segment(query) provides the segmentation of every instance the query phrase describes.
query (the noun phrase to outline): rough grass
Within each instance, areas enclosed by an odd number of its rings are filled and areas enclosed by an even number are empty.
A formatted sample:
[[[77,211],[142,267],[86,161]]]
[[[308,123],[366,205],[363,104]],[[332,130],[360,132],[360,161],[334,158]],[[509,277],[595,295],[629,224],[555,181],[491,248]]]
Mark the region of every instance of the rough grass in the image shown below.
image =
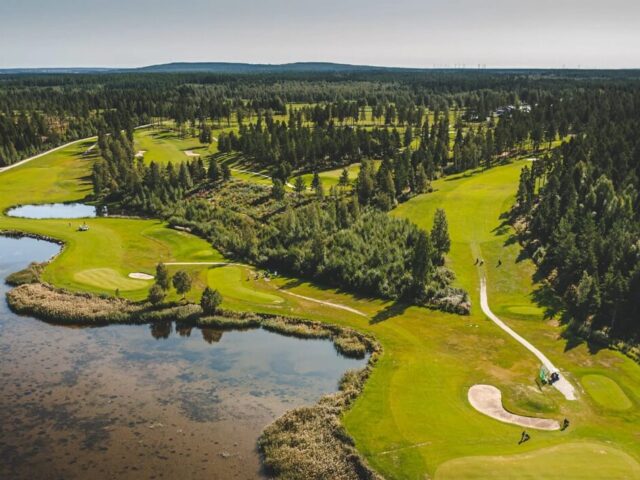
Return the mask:
[[[19,286],[19,285],[36,283],[40,281],[40,277],[44,268],[46,264],[33,262],[26,268],[17,272],[11,273],[5,278],[5,282],[9,285],[14,286]]]
[[[21,285],[11,290],[7,295],[8,304],[13,311],[22,314],[28,314],[49,321],[57,323],[73,324],[94,323],[98,324],[113,323],[121,323],[131,321],[132,317],[142,311],[142,307],[121,299],[111,298],[102,298],[89,294],[71,294],[44,284],[37,283]]]

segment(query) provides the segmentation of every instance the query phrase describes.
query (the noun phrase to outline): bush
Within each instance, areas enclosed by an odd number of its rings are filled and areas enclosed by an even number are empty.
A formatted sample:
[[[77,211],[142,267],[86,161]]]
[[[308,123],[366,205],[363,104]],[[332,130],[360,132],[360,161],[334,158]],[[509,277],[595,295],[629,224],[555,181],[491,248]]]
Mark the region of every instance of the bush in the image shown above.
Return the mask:
[[[201,297],[200,305],[205,315],[212,315],[218,312],[219,307],[222,302],[222,297],[220,293],[216,290],[206,287]]]
[[[163,289],[159,284],[154,284],[151,288],[148,295],[148,299],[150,303],[154,305],[158,305],[163,302],[166,295],[166,293]]]

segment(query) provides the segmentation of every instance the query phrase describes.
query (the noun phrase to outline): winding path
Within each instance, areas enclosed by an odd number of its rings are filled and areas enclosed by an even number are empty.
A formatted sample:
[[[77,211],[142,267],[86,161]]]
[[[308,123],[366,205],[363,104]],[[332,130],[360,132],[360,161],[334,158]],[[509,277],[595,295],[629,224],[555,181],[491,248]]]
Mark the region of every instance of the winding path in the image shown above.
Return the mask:
[[[0,168],[0,173],[10,170],[26,163],[54,152],[63,149],[72,145],[97,138],[96,136],[91,136],[76,140],[75,140],[51,149],[28,158],[22,160],[18,162],[5,167]],[[134,127],[134,130],[145,128],[152,126],[152,124],[139,125],[141,126]],[[97,144],[98,143],[94,143],[84,152],[87,153],[94,149]]]
[[[334,308],[344,310],[368,318],[368,315],[360,311],[345,305],[317,299],[298,294],[282,289],[278,288],[279,292],[283,293],[302,299]],[[230,262],[165,262],[164,265],[183,266],[197,265],[204,266],[208,265],[211,266],[228,266],[232,265],[241,266],[247,266],[246,264]]]
[[[558,368],[539,350],[507,325],[489,309],[487,296],[486,281],[484,277],[481,280],[480,298],[481,302],[481,308],[485,315],[493,321],[497,325],[537,357],[550,372],[558,372],[560,379],[553,383],[553,386],[562,393],[567,400],[576,400],[575,390],[572,384],[568,382],[564,376],[560,372]]]
[[[287,290],[279,289],[280,292],[302,299],[320,304],[331,307],[344,310],[364,317],[368,317],[367,315],[360,311],[350,307],[343,305],[327,301],[320,300],[310,297],[305,296],[288,291]]]
[[[65,148],[75,144],[90,140],[97,137],[92,136],[72,141],[67,143],[51,149],[33,156],[25,159],[18,162],[2,168],[0,168],[0,173],[10,170],[26,163],[54,152]]]

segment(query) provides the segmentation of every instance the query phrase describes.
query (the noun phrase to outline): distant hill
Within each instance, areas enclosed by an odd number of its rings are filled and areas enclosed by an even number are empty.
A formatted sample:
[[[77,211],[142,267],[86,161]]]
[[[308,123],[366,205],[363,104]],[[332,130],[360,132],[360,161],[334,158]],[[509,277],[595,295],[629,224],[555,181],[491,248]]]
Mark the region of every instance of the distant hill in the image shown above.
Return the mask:
[[[44,67],[46,68],[12,68],[0,69],[0,74],[82,74],[101,73],[117,71],[117,69],[106,68],[76,67],[59,67],[50,68]]]
[[[132,68],[39,68],[16,68],[0,69],[0,74],[67,74],[128,72],[135,73],[216,73],[239,74],[262,73],[284,73],[291,72],[328,73],[378,71],[392,72],[397,71],[420,71],[425,69],[342,64],[326,62],[301,62],[282,64],[260,64],[225,62],[176,62]]]
[[[192,63],[180,62],[142,67],[134,70],[144,72],[157,72],[161,73],[178,72],[232,73],[272,73],[295,72],[343,72],[366,71],[394,71],[421,70],[393,67],[387,67],[360,65],[356,65],[322,62],[301,62],[282,64],[260,64],[240,63],[212,62]]]

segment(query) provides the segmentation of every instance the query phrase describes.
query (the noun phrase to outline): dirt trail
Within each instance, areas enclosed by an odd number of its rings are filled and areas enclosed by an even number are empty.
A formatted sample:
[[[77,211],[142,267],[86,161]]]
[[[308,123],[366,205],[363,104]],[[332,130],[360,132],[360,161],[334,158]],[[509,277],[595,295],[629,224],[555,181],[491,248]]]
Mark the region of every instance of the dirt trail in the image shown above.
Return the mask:
[[[558,368],[539,350],[507,325],[491,311],[488,304],[486,284],[486,279],[482,277],[480,294],[482,311],[496,324],[522,345],[528,350],[535,355],[550,372],[558,372],[559,376],[559,380],[553,383],[553,386],[563,394],[567,400],[576,400],[575,390],[572,384],[568,382],[564,376],[560,372]]]

